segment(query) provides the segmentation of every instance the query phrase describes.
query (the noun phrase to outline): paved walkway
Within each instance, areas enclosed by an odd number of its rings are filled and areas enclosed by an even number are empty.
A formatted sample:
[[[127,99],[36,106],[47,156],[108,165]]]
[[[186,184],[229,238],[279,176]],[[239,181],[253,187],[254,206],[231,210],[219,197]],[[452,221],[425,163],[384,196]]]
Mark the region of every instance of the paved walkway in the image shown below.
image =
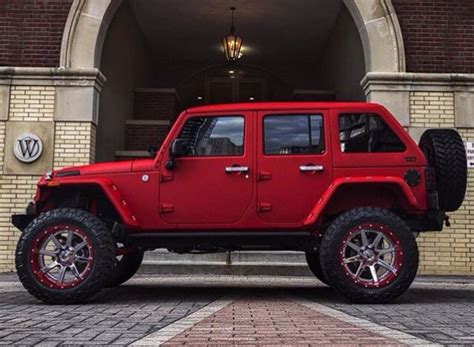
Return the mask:
[[[42,304],[28,294],[16,280],[15,275],[0,275],[0,344],[26,344],[59,345],[63,344],[170,345],[218,345],[227,344],[250,345],[304,345],[319,344],[350,345],[434,345],[439,344],[474,345],[474,281],[459,279],[454,283],[432,278],[419,279],[405,295],[390,305],[351,305],[331,289],[312,278],[282,277],[181,276],[152,277],[140,274],[126,285],[116,289],[105,290],[87,305],[52,306]]]

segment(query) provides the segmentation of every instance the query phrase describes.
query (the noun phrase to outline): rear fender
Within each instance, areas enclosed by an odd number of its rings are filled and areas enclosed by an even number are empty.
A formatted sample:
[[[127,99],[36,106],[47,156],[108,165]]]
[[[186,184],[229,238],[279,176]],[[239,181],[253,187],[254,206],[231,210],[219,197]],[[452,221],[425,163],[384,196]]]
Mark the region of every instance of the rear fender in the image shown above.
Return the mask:
[[[326,190],[321,197],[316,203],[308,215],[304,222],[304,226],[313,226],[320,218],[323,215],[324,211],[331,199],[339,188],[344,185],[357,184],[393,184],[400,188],[400,190],[410,207],[416,210],[423,210],[419,202],[413,192],[405,181],[399,177],[385,176],[366,176],[362,177],[353,177],[337,178]]]
[[[108,179],[104,178],[91,178],[91,179],[80,177],[82,178],[72,177],[67,177],[59,179],[54,179],[50,181],[42,181],[38,184],[39,192],[37,192],[37,197],[39,200],[44,190],[52,190],[51,193],[53,193],[55,187],[61,187],[76,186],[80,189],[81,186],[98,186],[102,191],[116,211],[120,217],[124,226],[131,228],[139,228],[140,224],[121,195],[116,185]]]

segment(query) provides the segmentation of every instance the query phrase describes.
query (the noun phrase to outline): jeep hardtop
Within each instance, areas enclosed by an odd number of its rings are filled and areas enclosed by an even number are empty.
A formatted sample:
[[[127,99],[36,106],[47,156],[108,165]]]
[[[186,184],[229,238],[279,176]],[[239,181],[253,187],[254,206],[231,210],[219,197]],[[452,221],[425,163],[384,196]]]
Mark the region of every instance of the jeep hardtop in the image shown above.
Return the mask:
[[[382,303],[398,297],[410,286],[417,272],[419,256],[415,237],[421,232],[442,230],[444,224],[450,225],[446,213],[457,210],[464,199],[467,175],[466,157],[463,142],[456,131],[449,129],[426,130],[418,146],[407,132],[382,105],[366,103],[275,102],[214,105],[192,108],[181,113],[154,158],[70,167],[46,173],[38,182],[36,193],[25,214],[12,216],[13,224],[22,231],[16,251],[16,267],[21,282],[32,295],[48,303],[74,303],[84,301],[105,287],[117,286],[131,278],[139,268],[145,251],[162,248],[179,253],[199,253],[235,250],[293,250],[306,252],[309,267],[318,279],[337,290],[355,302]]]

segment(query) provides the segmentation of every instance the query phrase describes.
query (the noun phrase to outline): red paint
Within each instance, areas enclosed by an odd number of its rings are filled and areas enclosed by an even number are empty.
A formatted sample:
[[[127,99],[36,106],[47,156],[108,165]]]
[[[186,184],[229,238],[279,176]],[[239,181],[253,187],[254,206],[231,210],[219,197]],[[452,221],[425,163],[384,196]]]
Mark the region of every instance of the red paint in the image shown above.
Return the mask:
[[[409,213],[422,215],[426,213],[426,194],[423,168],[428,164],[417,145],[389,112],[383,106],[367,103],[334,103],[295,102],[291,103],[258,103],[215,105],[194,108],[181,113],[154,159],[95,164],[73,168],[81,172],[78,176],[54,177],[52,181],[40,180],[36,200],[43,200],[45,194],[54,193],[55,187],[47,187],[52,182],[59,187],[67,185],[98,185],[120,215],[124,225],[133,231],[157,231],[205,229],[254,230],[266,230],[313,228],[318,225],[325,213],[338,213],[351,208],[370,205],[389,208],[395,203]],[[241,115],[245,118],[245,150],[242,156],[224,157],[182,157],[176,159],[176,167],[172,170],[166,169],[165,164],[168,160],[170,143],[177,137],[185,121],[191,116],[212,116]],[[266,114],[288,114],[319,114],[323,115],[325,150],[320,154],[288,155],[267,155],[263,154],[262,119]],[[347,112],[379,114],[406,145],[406,151],[402,153],[341,153],[339,139],[338,114]],[[408,169],[418,169],[422,175],[422,182],[415,187],[408,186],[403,178]],[[249,167],[249,173],[226,173],[224,168],[235,165]],[[301,172],[298,167],[309,164],[323,166],[324,170],[316,172]],[[349,186],[351,190],[341,199],[334,198],[346,191]],[[367,200],[360,196],[361,189],[366,192]]]

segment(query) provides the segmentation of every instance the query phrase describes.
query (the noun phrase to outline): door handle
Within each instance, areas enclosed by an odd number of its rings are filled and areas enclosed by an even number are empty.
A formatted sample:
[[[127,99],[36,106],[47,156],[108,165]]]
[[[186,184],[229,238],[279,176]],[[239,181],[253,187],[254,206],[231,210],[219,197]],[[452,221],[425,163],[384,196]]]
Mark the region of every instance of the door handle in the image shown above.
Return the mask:
[[[249,171],[249,167],[245,166],[229,166],[231,167],[226,167],[225,170],[226,173],[246,173]]]
[[[320,165],[315,165],[309,164],[307,165],[303,165],[299,167],[300,171],[303,172],[320,172],[324,170],[324,166]]]

